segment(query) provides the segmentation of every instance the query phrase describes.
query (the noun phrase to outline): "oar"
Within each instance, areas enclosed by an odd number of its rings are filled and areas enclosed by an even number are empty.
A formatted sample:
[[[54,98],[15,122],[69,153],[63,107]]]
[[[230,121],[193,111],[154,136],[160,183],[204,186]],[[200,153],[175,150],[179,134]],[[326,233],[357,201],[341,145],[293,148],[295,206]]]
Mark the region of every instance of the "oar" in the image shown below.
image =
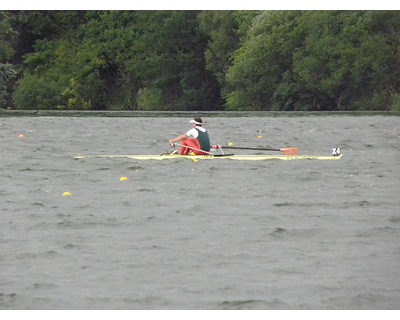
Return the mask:
[[[222,146],[222,148],[229,149],[248,150],[267,151],[279,151],[283,153],[281,154],[288,155],[298,155],[299,153],[299,148],[297,147],[279,148],[267,148],[247,147],[240,147],[226,146]]]

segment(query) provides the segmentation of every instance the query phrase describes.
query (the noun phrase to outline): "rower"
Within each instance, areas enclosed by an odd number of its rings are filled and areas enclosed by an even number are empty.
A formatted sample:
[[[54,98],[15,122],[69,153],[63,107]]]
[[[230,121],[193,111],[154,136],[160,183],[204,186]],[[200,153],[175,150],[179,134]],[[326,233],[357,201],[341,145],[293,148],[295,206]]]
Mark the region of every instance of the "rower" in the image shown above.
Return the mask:
[[[173,139],[169,140],[171,148],[174,148],[176,143],[181,141],[180,146],[180,155],[187,155],[193,152],[194,154],[199,155],[206,155],[210,154],[211,145],[208,132],[203,126],[203,121],[199,116],[189,121],[194,126],[185,133]]]

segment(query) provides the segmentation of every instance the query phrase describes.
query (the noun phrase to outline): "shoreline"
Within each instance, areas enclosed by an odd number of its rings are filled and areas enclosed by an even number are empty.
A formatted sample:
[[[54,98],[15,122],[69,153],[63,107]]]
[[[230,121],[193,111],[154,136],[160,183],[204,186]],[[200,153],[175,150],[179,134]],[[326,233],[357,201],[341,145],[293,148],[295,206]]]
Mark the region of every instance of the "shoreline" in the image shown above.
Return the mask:
[[[374,116],[378,115],[389,116],[400,116],[400,112],[390,111],[93,111],[71,110],[66,111],[52,110],[12,110],[0,109],[0,118],[11,117],[192,117],[195,115],[199,115],[203,117],[278,117],[283,116],[288,117],[292,116],[296,117],[307,116],[341,116],[345,115],[350,116]]]

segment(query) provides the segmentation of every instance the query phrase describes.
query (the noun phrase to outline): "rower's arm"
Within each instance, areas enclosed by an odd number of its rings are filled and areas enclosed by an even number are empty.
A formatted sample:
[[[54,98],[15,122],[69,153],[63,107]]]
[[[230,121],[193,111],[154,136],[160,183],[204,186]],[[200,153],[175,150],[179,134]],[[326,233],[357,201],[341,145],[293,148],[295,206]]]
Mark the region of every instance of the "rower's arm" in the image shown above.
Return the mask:
[[[181,135],[173,139],[169,140],[170,143],[174,143],[180,141],[181,141],[188,138],[189,137],[185,134],[184,134],[182,135]]]

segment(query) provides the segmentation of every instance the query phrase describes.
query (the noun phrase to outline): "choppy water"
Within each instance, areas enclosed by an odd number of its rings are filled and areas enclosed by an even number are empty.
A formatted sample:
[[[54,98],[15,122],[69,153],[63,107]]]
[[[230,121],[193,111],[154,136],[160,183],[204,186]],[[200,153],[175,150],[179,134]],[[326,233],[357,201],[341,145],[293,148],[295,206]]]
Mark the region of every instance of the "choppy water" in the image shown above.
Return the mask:
[[[0,309],[398,309],[400,299],[400,179],[400,122],[397,116],[336,116],[238,118],[216,117],[205,119],[214,143],[274,147],[299,146],[302,154],[330,155],[332,147],[342,147],[343,157],[340,161],[287,161],[239,162],[224,160],[202,161],[178,160],[155,162],[124,159],[97,159],[73,160],[74,156],[81,154],[159,154],[169,149],[167,140],[190,128],[187,118],[0,118],[1,169],[0,174]],[[65,191],[72,192],[71,198],[62,196]],[[129,181],[119,181],[122,176],[128,177]]]

